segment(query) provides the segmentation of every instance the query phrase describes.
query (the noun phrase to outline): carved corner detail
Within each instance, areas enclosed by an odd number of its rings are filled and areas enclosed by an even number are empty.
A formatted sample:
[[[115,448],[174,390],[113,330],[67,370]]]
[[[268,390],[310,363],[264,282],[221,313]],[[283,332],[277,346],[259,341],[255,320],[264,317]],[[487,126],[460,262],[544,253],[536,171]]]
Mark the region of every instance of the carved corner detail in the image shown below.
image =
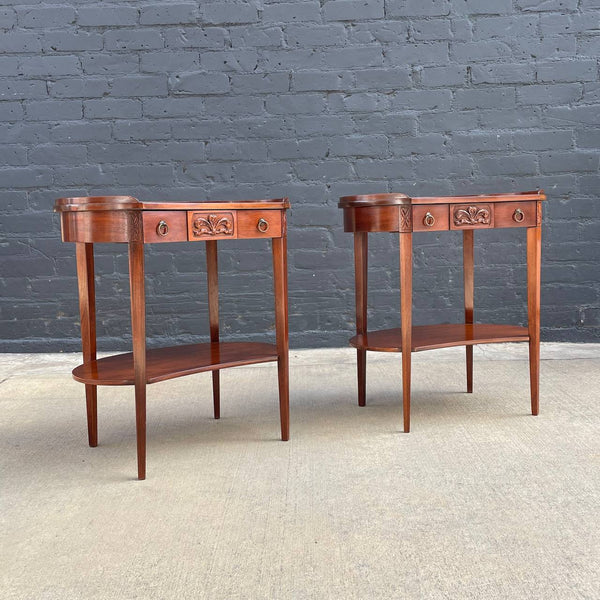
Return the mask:
[[[400,232],[412,232],[412,206],[400,206],[399,225]]]
[[[142,215],[140,211],[129,211],[128,214],[128,221],[129,237],[130,241],[142,241],[143,237],[143,224]]]

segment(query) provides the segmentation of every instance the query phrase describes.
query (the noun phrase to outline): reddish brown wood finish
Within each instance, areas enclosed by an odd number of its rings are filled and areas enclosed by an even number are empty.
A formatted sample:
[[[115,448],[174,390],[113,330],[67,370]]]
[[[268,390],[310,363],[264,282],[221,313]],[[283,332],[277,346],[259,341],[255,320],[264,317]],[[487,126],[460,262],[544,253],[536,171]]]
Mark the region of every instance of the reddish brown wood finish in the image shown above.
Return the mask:
[[[83,356],[84,364],[89,364],[96,359],[96,329],[95,306],[94,260],[93,251],[93,244],[77,243],[76,250],[79,296],[80,318]],[[85,386],[88,433],[88,439],[90,447],[96,447],[98,443],[97,420],[97,386],[88,384]]]
[[[413,207],[413,231],[440,231],[449,229],[449,214],[447,206],[443,205],[420,205]]]
[[[238,236],[240,239],[251,238],[272,238],[281,236],[282,226],[282,212],[277,210],[238,211]]]
[[[355,281],[356,311],[356,330],[358,336],[367,332],[367,310],[368,288],[368,234],[365,232],[354,232]],[[366,402],[366,350],[362,348],[357,348],[358,403],[359,406],[365,406]]]
[[[271,225],[273,212],[280,212],[290,207],[288,198],[229,202],[142,202],[132,197],[124,196],[104,196],[100,197],[62,198],[55,202],[54,211],[61,213],[61,231],[63,241],[90,243],[143,241],[150,243],[165,241],[182,241],[200,239],[181,231],[181,219],[187,218],[186,211],[199,211],[211,214],[221,211],[231,212],[235,215],[244,214],[241,218],[244,222],[244,238],[278,237],[281,233],[281,219]],[[163,216],[168,223],[170,231],[166,238],[156,235],[156,223],[153,218],[158,211],[167,211]],[[263,211],[270,225],[268,233],[255,230],[254,218],[258,216],[257,210]],[[202,239],[211,239],[215,236],[206,236]],[[146,210],[149,216],[145,216]]]
[[[125,196],[99,196],[97,197],[77,197],[61,198],[55,201],[54,211],[59,212],[121,211],[138,210],[144,211],[159,210],[205,210],[209,211],[220,210],[241,210],[274,209],[283,210],[291,208],[288,198],[235,201],[213,201],[209,202],[201,201],[173,202],[143,202],[133,197]]]
[[[368,207],[360,207],[348,209],[344,211],[344,230],[350,232],[378,232],[399,231],[399,207],[395,205],[388,206],[384,205],[376,208]]]
[[[536,226],[536,208],[537,204],[534,200],[527,202],[517,202],[497,203],[494,207],[494,220],[496,228],[513,227],[532,227]]]
[[[54,210],[61,213],[74,211],[76,212],[105,211],[138,210],[143,208],[143,203],[134,197],[128,196],[94,196],[90,197],[66,197],[55,200]]]
[[[410,429],[410,404],[411,382],[411,360],[412,338],[412,233],[400,233],[400,283],[401,305],[401,326],[402,376],[403,400],[403,412],[404,432],[408,433]]]
[[[237,213],[234,211],[221,210],[219,211],[188,211],[188,241],[204,241],[218,239],[235,239],[237,236]]]
[[[532,412],[536,415],[539,409],[539,323],[541,202],[547,198],[542,191],[469,196],[411,198],[402,194],[379,194],[340,197],[339,207],[344,210],[344,229],[355,234],[356,295],[357,335],[350,340],[357,349],[358,395],[360,406],[366,402],[366,350],[402,351],[404,431],[410,430],[410,384],[411,352],[415,351],[461,345],[466,345],[467,393],[473,390],[473,344],[513,341],[530,341],[530,357]],[[528,303],[529,329],[507,325],[474,325],[474,292],[473,263],[474,229],[488,229],[506,227],[528,227]],[[444,230],[463,230],[463,238],[465,324],[458,324],[412,327],[412,231],[440,231]],[[377,231],[400,232],[401,329],[367,332],[365,307],[366,303],[366,257],[361,256],[367,245],[367,233]]]
[[[342,197],[338,205],[344,212],[344,230],[350,232],[364,231],[371,232],[428,231],[482,229],[498,227],[527,227],[535,225],[535,202],[545,199],[545,194],[541,191],[516,194],[507,194],[471,196],[411,198],[401,194],[380,194]],[[515,219],[515,211],[523,212],[523,220],[519,213]],[[494,223],[498,212],[499,224]]]
[[[404,194],[394,193],[372,194],[355,195],[340,197],[338,207],[343,209],[357,207],[378,207],[390,205],[411,204],[409,205],[432,204],[447,204],[451,203],[458,204],[484,202],[510,202],[514,201],[521,202],[527,200],[544,200],[545,196],[543,190],[514,193],[449,196],[413,197]]]
[[[463,274],[464,292],[465,324],[474,324],[474,230],[465,230],[463,233]],[[467,393],[472,393],[473,389],[473,345],[466,345],[466,363]]]
[[[128,196],[105,196],[85,198],[65,198],[55,201],[55,211],[61,213],[61,231],[63,240],[77,242],[77,260],[84,363],[73,371],[74,378],[86,384],[89,443],[93,446],[97,444],[97,385],[135,385],[138,479],[144,479],[146,472],[146,384],[208,370],[213,371],[213,398],[215,419],[220,417],[220,391],[219,370],[223,368],[277,360],[282,439],[289,439],[288,311],[287,306],[287,257],[285,211],[289,206],[288,198],[229,202],[161,202],[147,203]],[[144,244],[193,240],[206,241],[209,315],[211,343],[146,351],[145,327]],[[272,238],[276,309],[277,346],[266,344],[219,344],[217,239],[226,238]],[[98,242],[128,242],[133,344],[133,353],[96,360],[95,304],[92,244]],[[208,229],[195,236],[195,230],[200,231],[203,224],[193,224],[198,215],[216,215],[230,215],[232,230],[228,232],[216,221],[209,219]]]
[[[217,244],[216,240],[206,241],[207,271],[208,299],[210,330],[210,341],[213,343],[219,343],[219,312],[218,289],[218,267]],[[212,371],[213,400],[214,418],[220,419],[220,378],[219,369]]]
[[[119,211],[112,213],[108,211],[92,211],[88,212],[62,212],[61,217],[62,235],[63,241],[87,243],[101,243],[139,241],[142,239],[142,220],[140,211]]]
[[[483,203],[474,203],[470,204],[450,204],[450,210],[449,221],[450,229],[460,230],[477,229],[489,229],[494,227],[494,209],[493,204]]]
[[[145,211],[142,214],[143,219],[144,243],[181,242],[187,241],[187,225],[186,212],[182,211]]]
[[[529,344],[530,381],[531,395],[531,410],[533,415],[539,415],[539,381],[540,359],[540,299],[541,277],[541,227],[537,226],[527,229],[527,261],[528,283],[528,322]]]
[[[355,195],[340,197],[338,205],[342,209],[349,208],[366,207],[370,208],[375,207],[380,207],[394,205],[401,205],[410,204],[412,199],[408,196],[404,194],[388,193],[379,194]]]
[[[281,428],[281,437],[283,441],[289,440],[289,336],[288,325],[287,244],[286,236],[278,238],[272,238],[274,284],[276,337],[278,368],[278,378]]]
[[[522,202],[528,200],[542,200],[546,198],[542,189],[538,191],[531,191],[515,193],[501,194],[493,194],[471,195],[455,196],[413,197],[409,199],[413,205],[426,204],[446,204],[450,203],[457,204],[489,203],[508,202]]]
[[[272,344],[249,342],[226,342],[212,343],[211,342],[146,350],[146,383],[150,384],[192,374],[245,365],[276,361],[278,357],[276,346]],[[79,382],[97,385],[131,385],[135,383],[133,353],[125,353],[102,358],[76,367],[73,371],[73,378]]]
[[[143,480],[146,475],[146,348],[145,325],[145,290],[144,267],[144,246],[142,242],[130,242],[129,249],[130,293],[132,329],[133,363],[135,394],[136,426],[138,473],[138,479]]]
[[[504,342],[521,342],[529,340],[528,329],[520,326],[493,324],[442,324],[419,326],[412,326],[411,350],[415,352],[457,346]],[[402,329],[397,327],[392,329],[371,331],[362,336],[356,336],[350,339],[351,345],[373,351],[392,352],[402,352]]]

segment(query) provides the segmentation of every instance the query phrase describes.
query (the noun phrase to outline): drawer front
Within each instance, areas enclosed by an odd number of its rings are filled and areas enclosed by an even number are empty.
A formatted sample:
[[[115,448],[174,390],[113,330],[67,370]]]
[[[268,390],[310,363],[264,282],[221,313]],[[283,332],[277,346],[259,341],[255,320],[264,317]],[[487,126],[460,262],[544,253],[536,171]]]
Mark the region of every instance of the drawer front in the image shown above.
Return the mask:
[[[187,241],[186,211],[143,211],[142,215],[143,221],[144,243],[176,242]]]
[[[465,204],[461,205],[455,204],[451,204],[449,213],[450,223],[450,229],[458,230],[471,229],[485,229],[494,227],[494,206],[490,204],[476,203],[478,204]]]
[[[353,207],[343,209],[344,217],[344,231],[349,232],[397,232],[400,228],[400,215],[399,206],[395,205],[389,205],[387,206]],[[408,228],[410,231],[410,220],[409,218]],[[406,223],[406,216],[403,222]],[[408,212],[409,217],[412,213]],[[403,207],[408,208],[410,212],[410,207]]]
[[[449,229],[449,218],[448,205],[444,204],[438,205],[417,205],[413,206],[413,231],[440,231]]]
[[[281,237],[282,233],[282,211],[276,210],[240,210],[237,214],[237,228],[239,238],[266,238]]]
[[[188,237],[189,241],[203,241],[217,239],[236,239],[236,213],[233,211],[187,211],[187,215]]]
[[[536,225],[536,201],[531,201],[527,202],[509,202],[497,203],[495,206],[495,216],[494,214],[495,227],[531,227]]]

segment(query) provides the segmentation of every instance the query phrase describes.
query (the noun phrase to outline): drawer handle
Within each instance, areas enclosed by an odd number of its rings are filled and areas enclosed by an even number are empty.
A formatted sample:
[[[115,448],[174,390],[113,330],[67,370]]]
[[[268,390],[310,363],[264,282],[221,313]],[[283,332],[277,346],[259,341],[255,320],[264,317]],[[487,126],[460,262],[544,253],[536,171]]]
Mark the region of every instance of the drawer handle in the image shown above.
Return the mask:
[[[268,221],[263,218],[260,218],[257,224],[257,228],[261,233],[265,233],[269,229],[269,225]]]
[[[513,220],[518,223],[522,222],[525,216],[522,210],[517,208],[514,212],[513,215]]]
[[[166,221],[162,220],[161,219],[157,225],[156,230],[157,235],[164,237],[168,234],[169,230],[169,227]]]
[[[432,227],[435,223],[435,217],[429,212],[427,212],[423,220],[424,225],[428,227]]]

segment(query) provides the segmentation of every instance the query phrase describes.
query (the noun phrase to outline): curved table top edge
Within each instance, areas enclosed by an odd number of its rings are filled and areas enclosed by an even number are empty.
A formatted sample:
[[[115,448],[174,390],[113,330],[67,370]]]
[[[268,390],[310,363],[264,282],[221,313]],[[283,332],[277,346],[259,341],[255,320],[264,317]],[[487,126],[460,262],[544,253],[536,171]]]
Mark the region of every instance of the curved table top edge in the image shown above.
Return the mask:
[[[56,199],[54,206],[54,212],[105,211],[119,211],[124,210],[128,211],[181,210],[242,210],[265,209],[285,210],[290,208],[290,203],[287,197],[270,199],[225,201],[212,201],[198,202],[194,201],[162,202],[155,201],[143,202],[131,196],[95,196],[93,197],[67,197]]]
[[[445,196],[413,197],[403,194],[371,194],[339,197],[338,208],[345,208],[374,207],[380,206],[401,205],[440,204],[470,203],[473,202],[503,202],[533,200],[546,200],[546,196],[543,190],[522,192],[474,195]]]

